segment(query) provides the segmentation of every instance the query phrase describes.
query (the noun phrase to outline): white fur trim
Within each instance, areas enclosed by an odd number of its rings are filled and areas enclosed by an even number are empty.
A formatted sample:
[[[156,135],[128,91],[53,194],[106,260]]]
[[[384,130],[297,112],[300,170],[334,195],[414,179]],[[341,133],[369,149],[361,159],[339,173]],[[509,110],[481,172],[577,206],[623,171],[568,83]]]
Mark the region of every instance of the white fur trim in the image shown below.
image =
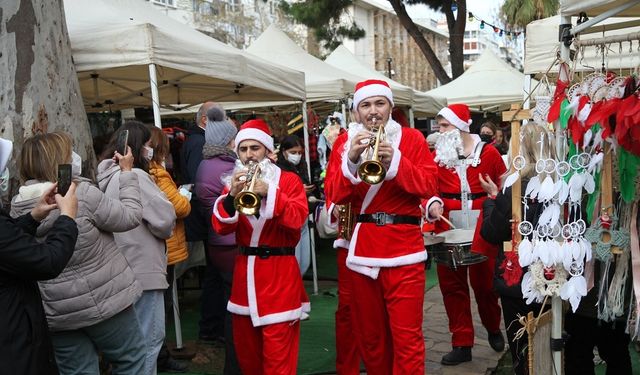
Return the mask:
[[[268,191],[266,199],[262,199],[267,203],[263,203],[260,208],[260,217],[264,216],[267,219],[272,219],[274,214],[275,205],[278,188],[278,185],[274,183],[268,183]],[[279,180],[279,175],[278,178]]]
[[[222,217],[218,209],[218,203],[222,204],[222,201],[226,198],[228,194],[224,194],[226,195],[221,195],[215,202],[213,206],[213,213],[219,221],[223,223],[230,224],[237,223],[239,218],[239,213],[236,209],[235,215],[231,217]]]
[[[390,258],[379,258],[355,256],[356,255],[350,256],[350,262],[363,266],[376,267],[393,267],[406,265],[413,264],[425,261],[427,258],[427,254],[425,250],[423,250],[418,252],[396,257]]]
[[[385,180],[390,180],[396,177],[396,176],[398,172],[400,161],[402,156],[401,152],[398,148],[394,148],[394,153],[388,170],[385,177]]]
[[[259,246],[259,242],[261,235],[263,229],[267,219],[263,215],[257,220],[254,216],[250,216],[250,223],[253,229],[250,242],[250,247],[255,247]]]
[[[351,241],[348,247],[348,253],[346,261],[347,268],[364,275],[369,277],[375,280],[378,276],[379,272],[379,267],[370,267],[356,264],[351,261],[354,253],[355,246],[357,239],[361,223],[357,223],[355,227],[353,232]]]
[[[468,123],[459,118],[450,108],[444,107],[438,112],[437,116],[442,116],[454,126],[460,130],[466,132],[470,132],[470,125],[472,122],[471,118]]]
[[[337,238],[333,243],[333,247],[337,249],[338,248],[343,248],[347,249],[349,248],[350,242],[347,240],[343,238]]]
[[[326,224],[330,227],[335,229],[338,225],[338,220],[334,217],[333,212],[336,206],[335,203],[331,203],[329,207],[327,209],[327,220]]]
[[[394,106],[393,95],[390,87],[380,84],[370,84],[363,87],[355,91],[353,99],[353,108],[356,109],[361,101],[367,98],[374,96],[383,96],[387,98],[390,102],[392,107]]]
[[[239,315],[244,315],[249,316],[250,314],[249,307],[236,304],[230,301],[229,301],[227,305],[227,311]]]
[[[303,303],[300,307],[295,309],[277,313],[267,315],[260,317],[258,317],[254,320],[252,316],[252,320],[254,327],[255,327],[284,322],[291,321],[307,319],[309,315],[306,313],[310,311],[310,303]]]
[[[237,154],[238,148],[241,142],[248,140],[255,140],[261,143],[268,149],[272,152],[274,151],[274,144],[273,139],[271,136],[264,132],[255,128],[246,128],[248,129],[243,129],[238,132],[235,138],[235,150]]]
[[[349,166],[350,161],[348,157],[348,152],[349,148],[345,144],[345,149],[342,157],[341,170],[344,176],[354,185],[361,183],[362,181],[357,174],[352,172]],[[358,163],[358,166],[361,161]]]
[[[444,202],[440,198],[436,196],[432,196],[427,202],[425,206],[425,218],[430,222],[434,222],[438,220],[438,218],[434,218],[430,217],[429,213],[429,209],[432,204],[436,202],[439,202],[444,208]]]

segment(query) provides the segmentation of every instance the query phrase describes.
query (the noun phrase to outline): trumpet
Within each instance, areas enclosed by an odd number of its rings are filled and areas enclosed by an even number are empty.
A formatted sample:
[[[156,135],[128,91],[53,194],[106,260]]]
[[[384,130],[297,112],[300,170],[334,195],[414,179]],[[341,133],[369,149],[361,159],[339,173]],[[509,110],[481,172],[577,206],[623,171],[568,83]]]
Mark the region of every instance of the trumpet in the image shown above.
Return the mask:
[[[382,163],[379,161],[378,152],[380,142],[384,139],[384,124],[381,123],[378,127],[376,136],[371,138],[368,145],[374,149],[370,159],[362,162],[358,168],[358,174],[363,181],[368,184],[373,185],[381,183],[384,179],[386,175],[386,170]],[[375,125],[375,118],[374,123]]]
[[[253,191],[257,179],[260,172],[260,168],[258,163],[251,161],[248,164],[248,171],[246,176],[245,185],[242,191],[237,194],[234,200],[234,206],[240,213],[248,216],[255,215],[259,209],[261,200],[260,196]]]

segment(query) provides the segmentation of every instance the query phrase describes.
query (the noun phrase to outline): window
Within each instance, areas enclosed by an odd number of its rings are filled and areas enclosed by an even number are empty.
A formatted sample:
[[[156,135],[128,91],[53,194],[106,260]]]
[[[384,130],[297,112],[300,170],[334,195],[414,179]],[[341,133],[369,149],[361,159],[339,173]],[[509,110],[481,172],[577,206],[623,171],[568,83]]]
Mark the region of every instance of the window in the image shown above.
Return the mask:
[[[156,4],[163,5],[167,6],[176,7],[176,0],[152,0],[152,2]]]
[[[470,48],[475,50],[476,49],[478,48],[477,43],[478,42],[471,42],[471,44]]]

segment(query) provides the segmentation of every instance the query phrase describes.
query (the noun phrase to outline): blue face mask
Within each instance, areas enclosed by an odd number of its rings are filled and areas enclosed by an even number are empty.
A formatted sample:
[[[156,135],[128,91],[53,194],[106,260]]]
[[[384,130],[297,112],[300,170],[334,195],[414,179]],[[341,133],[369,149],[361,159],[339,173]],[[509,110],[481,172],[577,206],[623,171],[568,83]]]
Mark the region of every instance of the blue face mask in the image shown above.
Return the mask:
[[[73,178],[80,177],[82,169],[82,161],[81,156],[74,152],[72,152],[72,163],[71,161],[72,167],[72,174]]]

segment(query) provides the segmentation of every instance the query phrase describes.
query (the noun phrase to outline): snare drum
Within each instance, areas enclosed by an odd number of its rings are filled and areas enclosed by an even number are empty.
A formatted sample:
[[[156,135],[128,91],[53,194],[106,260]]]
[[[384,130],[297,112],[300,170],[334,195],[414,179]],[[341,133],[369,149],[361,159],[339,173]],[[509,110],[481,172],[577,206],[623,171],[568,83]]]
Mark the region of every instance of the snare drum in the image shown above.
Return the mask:
[[[439,233],[436,237],[431,235],[429,240],[425,234],[425,245],[430,255],[434,258],[437,263],[446,265],[455,270],[458,266],[466,266],[483,262],[487,257],[477,253],[473,253],[470,249],[474,233],[474,229],[455,229]],[[439,241],[434,239],[439,237]]]

